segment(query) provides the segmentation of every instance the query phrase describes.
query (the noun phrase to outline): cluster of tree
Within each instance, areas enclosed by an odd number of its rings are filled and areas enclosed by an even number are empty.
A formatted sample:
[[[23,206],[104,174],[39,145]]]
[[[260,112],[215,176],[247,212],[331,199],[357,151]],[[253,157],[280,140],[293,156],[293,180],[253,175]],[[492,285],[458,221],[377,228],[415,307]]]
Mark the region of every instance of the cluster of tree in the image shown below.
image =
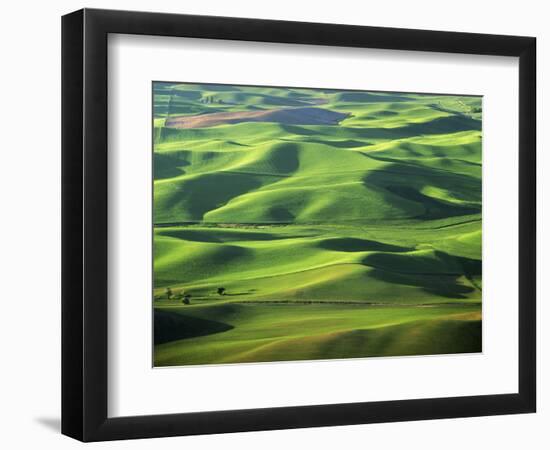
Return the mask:
[[[207,104],[211,104],[215,103],[222,104],[224,103],[223,100],[219,99],[215,99],[214,96],[204,96],[206,97],[202,97],[200,101],[203,103]]]
[[[165,291],[166,298],[169,300],[181,300],[182,303],[186,304],[190,304],[191,297],[192,297],[190,293],[186,293],[183,289],[177,294],[174,294],[171,288],[169,286]]]
[[[179,291],[176,295],[171,288],[167,287],[165,290],[165,294],[164,297],[169,300],[181,300],[181,302],[187,305],[191,303],[192,294],[186,293],[183,289]],[[218,295],[222,296],[226,294],[226,290],[223,286],[216,289]],[[155,300],[160,300],[163,296],[155,296]]]

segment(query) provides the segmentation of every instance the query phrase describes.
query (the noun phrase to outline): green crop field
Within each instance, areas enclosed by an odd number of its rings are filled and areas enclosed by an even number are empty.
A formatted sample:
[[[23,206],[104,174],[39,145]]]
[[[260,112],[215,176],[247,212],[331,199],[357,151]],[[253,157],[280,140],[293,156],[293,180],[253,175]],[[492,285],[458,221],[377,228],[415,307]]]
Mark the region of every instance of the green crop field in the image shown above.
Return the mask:
[[[153,86],[154,168],[154,366],[481,352],[481,258],[481,97],[466,96],[154,82]]]

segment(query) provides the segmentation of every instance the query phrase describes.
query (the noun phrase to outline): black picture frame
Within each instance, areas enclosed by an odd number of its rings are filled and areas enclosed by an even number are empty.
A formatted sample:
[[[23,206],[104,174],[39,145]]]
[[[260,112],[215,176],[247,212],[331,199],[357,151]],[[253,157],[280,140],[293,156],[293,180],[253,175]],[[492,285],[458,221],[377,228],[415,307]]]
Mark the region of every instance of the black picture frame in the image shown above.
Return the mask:
[[[83,441],[92,441],[342,425],[536,412],[536,181],[536,38],[526,37],[265,20],[84,9],[62,17],[62,433]],[[107,414],[108,387],[107,328],[107,193],[107,38],[110,33],[249,41],[506,56],[519,57],[519,289],[519,381],[518,392],[490,395],[271,408],[109,418]]]

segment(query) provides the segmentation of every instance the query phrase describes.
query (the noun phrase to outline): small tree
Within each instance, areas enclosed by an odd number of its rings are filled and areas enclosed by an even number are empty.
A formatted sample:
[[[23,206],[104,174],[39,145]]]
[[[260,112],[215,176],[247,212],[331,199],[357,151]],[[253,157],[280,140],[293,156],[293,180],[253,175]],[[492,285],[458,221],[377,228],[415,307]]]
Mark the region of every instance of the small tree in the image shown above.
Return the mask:
[[[173,293],[170,287],[168,287],[167,289],[166,287],[165,293],[168,300],[172,299],[173,297]]]
[[[182,303],[183,303],[187,305],[191,304],[190,303],[191,295],[189,294],[185,294],[184,299],[183,297]]]
[[[225,293],[226,289],[224,287],[220,287],[217,289],[217,293],[220,295],[225,295]]]

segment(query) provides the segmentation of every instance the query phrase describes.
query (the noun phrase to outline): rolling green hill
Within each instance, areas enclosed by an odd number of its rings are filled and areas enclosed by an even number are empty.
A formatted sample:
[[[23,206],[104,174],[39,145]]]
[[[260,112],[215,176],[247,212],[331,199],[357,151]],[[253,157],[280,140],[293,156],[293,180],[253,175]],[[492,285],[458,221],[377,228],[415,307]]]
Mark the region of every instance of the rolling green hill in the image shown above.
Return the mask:
[[[480,97],[216,85],[154,83],[154,260],[155,366],[174,365],[468,352],[481,351],[481,101]],[[191,304],[182,303],[186,293]]]

